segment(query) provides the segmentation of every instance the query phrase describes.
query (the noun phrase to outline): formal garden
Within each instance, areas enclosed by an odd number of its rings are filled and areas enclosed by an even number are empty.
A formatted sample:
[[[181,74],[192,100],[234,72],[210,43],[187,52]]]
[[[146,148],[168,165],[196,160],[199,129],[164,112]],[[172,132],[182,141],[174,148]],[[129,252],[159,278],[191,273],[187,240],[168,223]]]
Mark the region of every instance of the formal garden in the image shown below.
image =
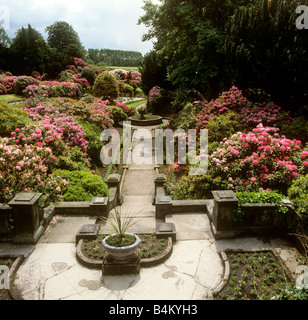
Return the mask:
[[[159,198],[156,180],[153,204],[156,208],[156,216],[163,206],[174,212],[176,203],[199,207],[198,201],[217,201],[213,216],[207,208],[214,238],[232,232],[232,240],[238,236],[273,236],[273,226],[277,236],[288,237],[301,256],[298,265],[307,266],[308,190],[308,133],[307,108],[308,59],[304,54],[307,47],[307,31],[295,28],[297,1],[261,0],[253,4],[249,1],[222,2],[221,16],[217,16],[211,5],[183,2],[177,7],[174,0],[168,0],[159,5],[144,0],[145,15],[138,22],[150,28],[143,40],[156,39],[154,50],[144,56],[139,68],[119,67],[107,67],[100,63],[107,52],[90,50],[84,54],[77,34],[67,25],[60,26],[74,35],[74,41],[68,44],[62,52],[56,49],[56,39],[59,23],[46,28],[50,34],[48,44],[32,26],[20,29],[12,41],[1,31],[0,118],[0,242],[10,243],[18,231],[16,217],[10,207],[15,205],[19,194],[41,194],[37,203],[41,222],[49,207],[56,212],[58,203],[79,203],[77,210],[89,204],[90,210],[98,204],[110,211],[119,204],[112,178],[123,176],[126,169],[123,164],[102,164],[101,151],[106,143],[100,134],[107,129],[115,129],[122,135],[124,120],[165,120],[164,129],[196,130],[197,161],[207,159],[208,169],[203,175],[190,175],[190,169],[199,166],[189,162],[190,154],[185,148],[186,160],[180,159],[180,138],[175,139],[175,162],[170,164],[164,152],[164,162],[154,168],[162,181],[160,192],[164,199]],[[295,285],[295,280],[274,252],[242,250],[226,252],[230,275],[214,298],[218,300],[308,300],[307,287],[298,290]],[[154,233],[138,233],[141,265],[162,255],[166,260],[171,255],[169,239]],[[102,244],[106,234],[95,234],[94,238],[84,239],[79,248],[89,267],[103,264],[109,251]],[[237,199],[229,208],[221,207],[213,192],[223,192],[227,199]],[[200,147],[201,129],[208,132],[207,152]],[[14,257],[0,257],[0,265],[12,265]],[[6,291],[0,290],[0,300],[10,299]],[[35,56],[36,46],[44,53],[44,59]],[[21,45],[23,38],[28,40],[28,51],[24,51]],[[19,61],[23,51],[28,55],[24,65]],[[230,224],[221,228],[219,218]],[[104,203],[106,198],[115,199],[113,204]],[[221,212],[227,212],[228,218],[220,218]],[[249,213],[248,206],[253,206],[254,214]],[[45,228],[55,217],[50,216]],[[123,241],[122,230],[116,230],[120,235]],[[164,211],[157,221],[166,216]],[[139,59],[139,55],[133,54],[133,59]]]

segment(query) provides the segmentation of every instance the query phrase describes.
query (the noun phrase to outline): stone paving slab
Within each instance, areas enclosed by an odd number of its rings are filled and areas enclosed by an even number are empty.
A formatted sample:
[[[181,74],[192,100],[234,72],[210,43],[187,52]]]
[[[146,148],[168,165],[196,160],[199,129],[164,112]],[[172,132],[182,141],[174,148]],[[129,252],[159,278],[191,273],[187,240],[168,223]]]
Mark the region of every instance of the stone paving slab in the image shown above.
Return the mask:
[[[95,224],[96,220],[96,217],[74,216],[55,216],[43,235],[42,235],[38,243],[76,243],[76,235],[82,225],[89,224]]]
[[[219,254],[211,249],[209,240],[202,241],[188,241],[176,243],[171,257],[163,264],[149,268],[141,268],[140,275],[102,276],[101,270],[91,270],[79,264],[75,257],[75,245],[69,243],[55,244],[38,244],[35,250],[24,262],[19,268],[14,284],[25,300],[57,300],[61,299],[78,300],[150,300],[154,299],[175,300],[208,299],[212,289],[220,280],[223,270],[223,266]]]
[[[210,222],[207,215],[204,213],[190,213],[188,214],[173,214],[165,216],[165,221],[168,223],[175,223],[177,241],[178,240],[200,240],[213,239],[213,237],[210,226]]]

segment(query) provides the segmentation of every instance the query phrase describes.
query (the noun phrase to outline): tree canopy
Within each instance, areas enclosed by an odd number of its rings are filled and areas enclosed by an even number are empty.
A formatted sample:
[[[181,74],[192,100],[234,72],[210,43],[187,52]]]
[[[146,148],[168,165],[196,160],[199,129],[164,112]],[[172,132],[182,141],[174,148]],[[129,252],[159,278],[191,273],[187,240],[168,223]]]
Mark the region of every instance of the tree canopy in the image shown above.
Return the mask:
[[[107,49],[88,49],[86,58],[90,62],[96,64],[102,64],[108,66],[113,66],[134,67],[139,67],[143,59],[142,53],[134,51],[117,50]]]
[[[48,41],[49,46],[57,52],[64,53],[64,54],[76,57],[83,58],[85,54],[85,50],[82,45],[79,37],[77,32],[73,28],[70,24],[64,21],[58,21],[49,26],[45,30],[48,34],[47,43]]]
[[[148,29],[148,33],[143,36],[144,42],[151,39],[155,41],[154,49],[166,60],[169,80],[178,87],[190,89],[194,88],[210,95],[215,95],[221,88],[221,82],[225,78],[223,45],[225,40],[225,25],[230,15],[232,15],[237,5],[240,5],[252,2],[248,0],[239,0],[235,1],[223,0],[213,0],[205,1],[201,0],[185,1],[169,0],[161,1],[161,4],[154,4],[149,0],[144,0],[144,4],[143,8],[145,13],[139,20],[138,24],[144,24]]]

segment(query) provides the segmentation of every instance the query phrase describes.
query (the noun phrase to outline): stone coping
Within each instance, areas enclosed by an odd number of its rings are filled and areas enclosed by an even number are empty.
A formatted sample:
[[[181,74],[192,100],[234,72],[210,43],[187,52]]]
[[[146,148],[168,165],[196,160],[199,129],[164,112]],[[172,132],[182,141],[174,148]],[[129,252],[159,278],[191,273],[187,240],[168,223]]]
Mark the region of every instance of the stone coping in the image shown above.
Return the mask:
[[[169,236],[167,244],[167,248],[160,253],[154,256],[155,257],[145,258],[141,258],[140,261],[140,266],[143,267],[149,267],[157,265],[164,262],[165,261],[169,258],[171,254],[173,249],[172,238],[170,237]],[[76,250],[76,257],[79,262],[89,268],[101,269],[102,267],[103,261],[97,261],[94,259],[90,259],[83,254],[81,248],[84,240],[80,239],[77,245]]]

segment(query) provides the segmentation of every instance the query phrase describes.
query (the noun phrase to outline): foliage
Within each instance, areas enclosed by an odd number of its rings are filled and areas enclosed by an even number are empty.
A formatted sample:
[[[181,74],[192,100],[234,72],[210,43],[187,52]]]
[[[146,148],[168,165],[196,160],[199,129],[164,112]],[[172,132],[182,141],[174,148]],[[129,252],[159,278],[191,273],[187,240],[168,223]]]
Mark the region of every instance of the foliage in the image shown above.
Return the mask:
[[[118,84],[116,78],[108,72],[104,72],[104,73],[98,75],[94,83],[93,90],[93,94],[97,97],[101,97],[104,99],[109,99],[107,98],[113,99],[117,99],[118,95],[119,95]]]
[[[132,213],[128,212],[122,213],[122,211],[121,207],[115,207],[112,213],[111,214],[110,225],[111,223],[111,229],[115,234],[120,236],[120,237],[125,235],[129,228],[136,224],[139,220],[136,220],[136,218],[143,209],[142,209],[136,213]]]
[[[166,79],[167,75],[167,67],[165,62],[160,57],[156,51],[152,51],[147,53],[144,58],[140,70],[142,79],[142,83],[141,87],[144,93],[148,95],[150,91],[153,87],[157,85],[164,88],[169,89],[171,85]]]
[[[56,158],[52,153],[52,149],[45,147],[41,147],[34,145],[27,145],[13,144],[13,140],[8,138],[0,138],[0,186],[0,202],[5,203],[9,202],[18,192],[27,192],[32,191],[41,186],[45,185],[45,181],[48,176],[48,167],[55,162]]]
[[[82,58],[84,55],[84,48],[83,48],[78,35],[71,25],[64,21],[57,21],[52,24],[45,29],[48,35],[47,41],[50,47],[56,51],[64,54],[71,57],[75,57]]]
[[[142,54],[140,52],[130,51],[119,50],[103,49],[87,49],[87,60],[94,64],[99,64],[99,63],[103,64],[107,66],[139,67],[141,62],[143,58]]]
[[[143,24],[147,27],[148,33],[143,36],[143,41],[155,39],[154,49],[167,66],[167,77],[176,88],[187,89],[196,89],[209,96],[215,95],[220,90],[221,82],[228,77],[228,71],[225,67],[225,55],[223,49],[223,45],[225,38],[225,25],[237,6],[251,1],[228,1],[224,0],[196,1],[183,1],[180,3],[176,0],[172,0],[164,1],[159,4],[153,4],[152,1],[144,0],[144,5],[143,9],[145,13],[139,20],[139,24]]]
[[[242,205],[246,203],[263,203],[261,204],[269,203],[274,204],[278,207],[276,207],[276,211],[280,213],[285,213],[289,210],[282,204],[282,200],[286,198],[286,196],[272,191],[267,191],[263,192],[236,192],[236,195],[238,199],[238,204],[236,208],[234,210],[233,220],[236,221],[240,220],[244,213],[243,208],[242,210]]]
[[[63,179],[68,183],[62,186],[61,195],[61,199],[64,201],[90,201],[97,196],[102,197],[109,196],[108,186],[104,183],[101,177],[92,173],[88,171],[80,171],[82,170],[75,171],[61,170],[57,170],[52,173],[52,178]]]
[[[32,85],[38,85],[39,81],[36,79],[32,77],[28,76],[22,76],[18,77],[15,83],[14,90],[15,90],[15,94],[20,95],[22,95],[24,90],[29,86]]]
[[[103,142],[100,140],[101,132],[100,128],[96,125],[87,121],[78,121],[81,125],[86,135],[85,138],[87,140],[88,144],[87,151],[87,155],[90,157],[92,166],[93,165],[100,166],[101,164],[100,153],[103,146]]]
[[[87,79],[87,80],[92,87],[95,81],[95,77],[96,79],[95,73],[93,69],[86,67],[88,68],[83,68],[81,75],[81,77]]]
[[[206,128],[208,131],[208,135],[209,143],[216,141],[218,142],[222,141],[225,137],[228,137],[237,132],[241,130],[242,128],[238,121],[236,119],[236,113],[233,111],[229,111],[223,114],[219,115],[218,115],[214,118],[209,120],[206,126]]]
[[[295,27],[295,23],[297,18],[296,8],[300,3],[296,0],[285,1],[283,0],[259,0],[250,5],[237,8],[234,14],[230,19],[226,28],[228,31],[225,42],[225,51],[230,70],[232,70],[233,77],[237,84],[244,88],[259,88],[268,92],[277,103],[294,111],[298,108],[302,107],[307,104],[307,98],[304,94],[306,86],[308,80],[307,75],[303,70],[307,70],[308,66],[308,62],[306,51],[308,45],[307,38],[303,32]]]
[[[304,220],[303,222],[307,230],[308,224],[308,174],[304,175],[306,176],[302,176],[298,179],[294,181],[293,182],[291,186],[288,190],[288,194],[289,198],[292,202],[294,205],[296,209],[302,216]],[[308,157],[308,153],[306,151],[305,156],[306,159]],[[308,166],[308,162],[306,160],[306,166]]]
[[[210,195],[210,190],[222,190],[229,189],[237,191],[259,191],[260,187],[266,190],[277,190],[285,195],[292,181],[302,174],[306,174],[308,168],[305,159],[307,156],[307,150],[301,145],[301,141],[288,139],[278,134],[279,129],[275,128],[265,127],[261,124],[250,132],[246,133],[242,132],[238,132],[220,142],[219,147],[210,154],[208,158],[208,170],[206,174],[202,176],[191,176],[183,177],[171,190],[171,194],[176,198],[184,199],[187,198],[205,198]],[[201,160],[199,155],[196,160]]]
[[[121,108],[116,106],[113,106],[109,107],[111,111],[111,115],[113,120],[114,120],[114,124],[115,126],[119,126],[120,124],[120,122],[125,121],[127,118],[127,116]]]
[[[125,104],[121,102],[118,102],[116,106],[121,108],[123,111],[127,116],[128,117],[132,116],[136,114],[136,110],[135,108],[133,103],[133,105],[131,104]]]
[[[16,127],[22,127],[28,124],[32,123],[32,121],[27,112],[22,110],[19,105],[12,105],[0,104],[0,137],[9,137],[11,136],[11,132],[15,130]]]
[[[147,104],[147,108],[150,113],[157,114],[161,115],[169,113],[171,110],[171,106],[172,94],[164,89],[157,86],[156,86],[149,91],[149,96]]]

